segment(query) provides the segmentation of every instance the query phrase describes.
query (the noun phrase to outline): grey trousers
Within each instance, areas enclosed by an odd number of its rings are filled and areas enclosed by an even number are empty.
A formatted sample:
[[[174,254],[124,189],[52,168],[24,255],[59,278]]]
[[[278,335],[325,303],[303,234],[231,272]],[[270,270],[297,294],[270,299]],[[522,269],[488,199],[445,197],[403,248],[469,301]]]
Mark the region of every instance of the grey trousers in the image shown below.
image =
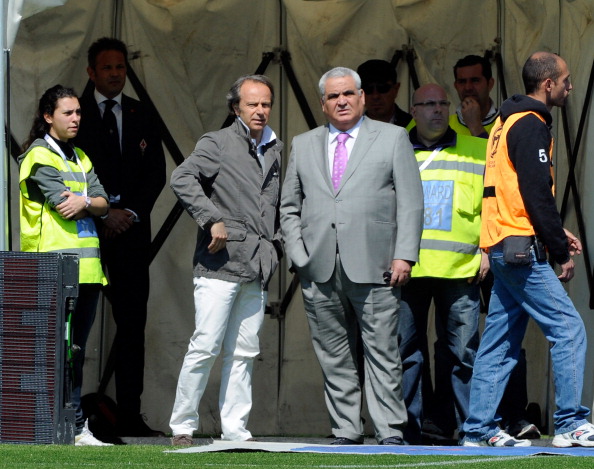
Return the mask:
[[[400,289],[378,284],[359,284],[351,282],[344,273],[338,255],[334,274],[327,283],[317,283],[301,278],[304,302],[314,349],[324,375],[324,393],[334,436],[347,438],[357,441],[363,441],[364,435],[361,413],[363,394],[357,369],[356,348],[358,329],[361,333],[364,350],[365,390],[368,409],[373,422],[375,437],[379,441],[391,436],[402,436],[407,422],[407,414],[403,399],[402,386],[402,366],[398,348],[397,335],[399,301]]]

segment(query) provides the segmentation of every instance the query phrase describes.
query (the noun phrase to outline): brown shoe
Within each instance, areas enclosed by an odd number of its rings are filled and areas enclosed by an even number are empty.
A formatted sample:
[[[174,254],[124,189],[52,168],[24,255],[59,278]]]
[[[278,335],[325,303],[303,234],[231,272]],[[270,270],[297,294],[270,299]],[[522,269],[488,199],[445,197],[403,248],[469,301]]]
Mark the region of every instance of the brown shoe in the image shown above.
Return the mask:
[[[193,445],[193,443],[192,436],[187,434],[180,434],[178,435],[174,435],[172,439],[172,445],[175,446],[184,446],[188,447]]]

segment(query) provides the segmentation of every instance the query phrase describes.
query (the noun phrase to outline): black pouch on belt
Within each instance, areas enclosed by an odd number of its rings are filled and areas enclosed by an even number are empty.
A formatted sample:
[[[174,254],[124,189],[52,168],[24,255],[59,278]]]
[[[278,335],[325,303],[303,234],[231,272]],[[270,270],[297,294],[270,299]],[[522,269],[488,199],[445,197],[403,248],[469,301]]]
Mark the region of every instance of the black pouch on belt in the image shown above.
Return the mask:
[[[531,261],[530,251],[533,241],[533,236],[509,236],[503,240],[503,254],[504,260],[507,264],[516,265],[528,265]]]
[[[537,261],[546,261],[547,259],[547,254],[545,246],[542,242],[538,237],[539,236],[535,236],[534,239],[534,245],[533,243],[535,255]]]

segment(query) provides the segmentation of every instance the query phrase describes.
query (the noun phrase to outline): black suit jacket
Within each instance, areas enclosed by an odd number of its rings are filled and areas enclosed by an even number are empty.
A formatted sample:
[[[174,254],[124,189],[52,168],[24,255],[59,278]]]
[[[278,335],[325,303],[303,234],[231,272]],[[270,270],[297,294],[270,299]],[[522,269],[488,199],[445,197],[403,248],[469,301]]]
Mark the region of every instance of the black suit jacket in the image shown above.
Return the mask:
[[[121,159],[109,154],[106,133],[98,106],[93,94],[94,89],[89,87],[80,99],[82,116],[78,136],[72,141],[90,157],[100,181],[109,195],[120,195],[120,203],[111,203],[112,208],[132,209],[141,218],[134,231],[145,241],[150,241],[150,213],[166,181],[164,154],[159,130],[156,124],[156,120],[142,103],[126,95],[122,95],[122,133],[121,137],[122,151]]]

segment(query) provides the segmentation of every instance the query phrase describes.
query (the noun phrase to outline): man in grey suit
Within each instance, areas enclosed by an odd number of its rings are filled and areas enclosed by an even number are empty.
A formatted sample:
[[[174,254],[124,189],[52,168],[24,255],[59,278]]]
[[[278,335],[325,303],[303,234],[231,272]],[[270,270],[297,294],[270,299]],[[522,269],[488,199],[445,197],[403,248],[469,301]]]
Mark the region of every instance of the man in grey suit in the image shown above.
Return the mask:
[[[402,367],[396,340],[400,289],[410,278],[411,267],[417,260],[422,229],[423,195],[418,168],[412,147],[404,129],[364,117],[365,99],[359,75],[349,68],[337,67],[324,74],[319,83],[322,108],[330,124],[294,137],[281,197],[281,225],[287,254],[295,271],[299,274],[313,345],[324,375],[326,400],[336,445],[361,444],[364,436],[361,417],[362,393],[356,362],[356,340],[359,327],[364,345],[365,391],[377,441],[381,444],[403,444],[402,433],[408,419],[402,397]]]

